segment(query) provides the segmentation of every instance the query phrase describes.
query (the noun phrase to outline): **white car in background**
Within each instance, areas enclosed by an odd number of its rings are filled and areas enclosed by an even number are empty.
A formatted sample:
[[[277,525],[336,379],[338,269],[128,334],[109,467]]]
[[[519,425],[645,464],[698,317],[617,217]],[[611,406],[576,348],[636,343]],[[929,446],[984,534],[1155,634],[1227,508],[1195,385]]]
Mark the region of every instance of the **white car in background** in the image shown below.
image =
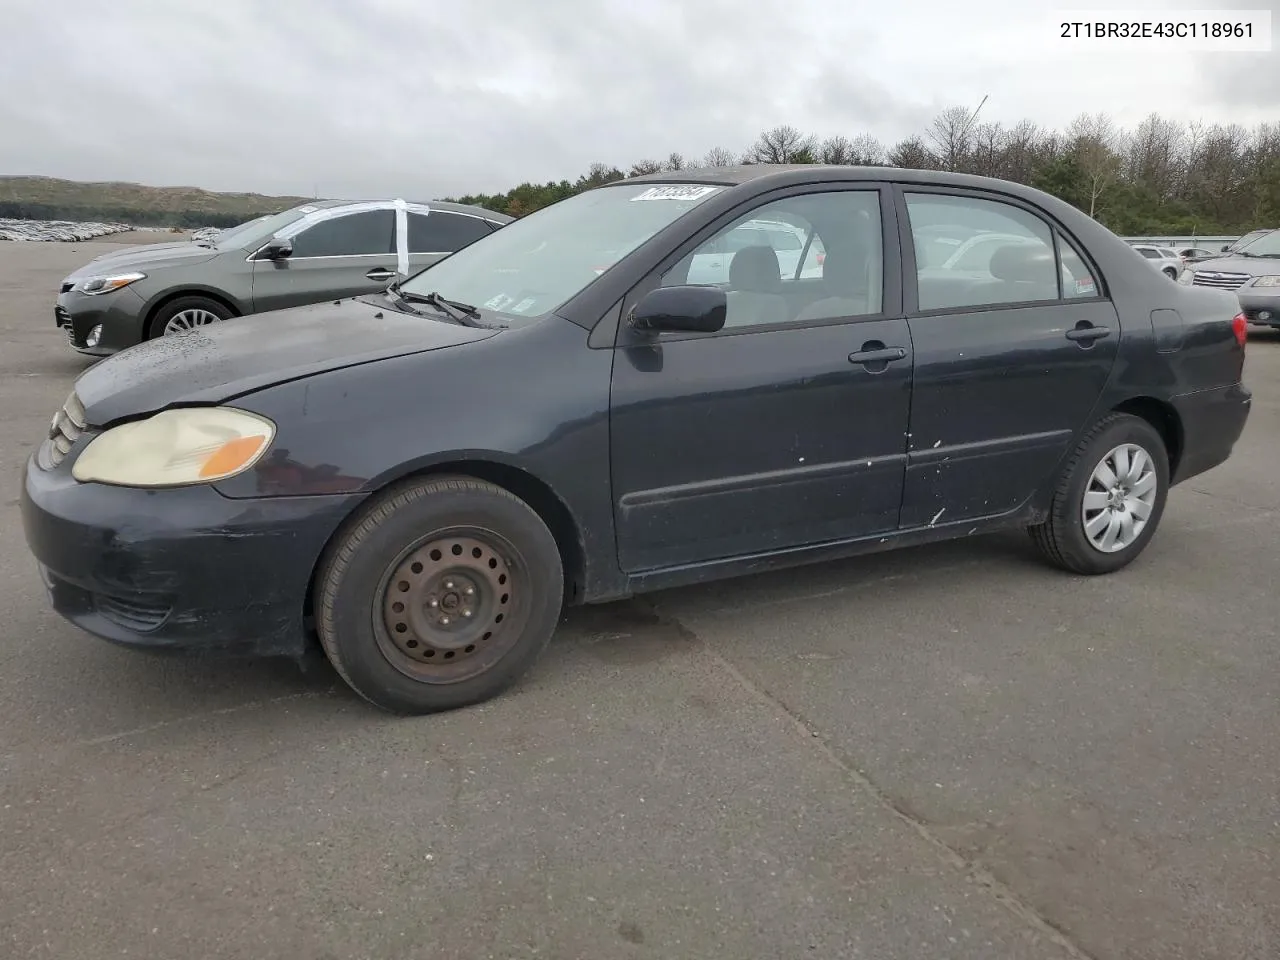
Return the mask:
[[[1177,281],[1185,262],[1174,249],[1151,244],[1132,244],[1133,248],[1145,258],[1153,262],[1153,266],[1160,270],[1173,280]]]
[[[778,256],[781,279],[796,279],[801,256],[805,251],[809,231],[782,221],[748,220],[720,238],[711,246],[694,256],[690,265],[687,280],[689,284],[723,285],[729,282],[730,265],[734,254],[744,248],[752,246],[770,246]],[[799,274],[800,278],[820,277],[825,253],[820,240],[815,235],[805,257],[804,269]]]

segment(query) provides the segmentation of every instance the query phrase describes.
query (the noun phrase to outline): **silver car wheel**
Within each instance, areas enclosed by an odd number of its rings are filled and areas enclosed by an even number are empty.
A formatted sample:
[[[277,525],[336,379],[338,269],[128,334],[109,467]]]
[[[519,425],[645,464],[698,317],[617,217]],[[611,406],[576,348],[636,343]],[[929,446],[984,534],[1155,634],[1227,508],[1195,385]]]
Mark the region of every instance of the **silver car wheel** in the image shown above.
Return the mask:
[[[1142,534],[1154,509],[1158,492],[1159,478],[1152,458],[1142,446],[1125,442],[1106,454],[1093,470],[1082,499],[1082,519],[1086,536],[1093,547],[1103,553],[1116,553],[1132,545]]]
[[[191,308],[177,313],[168,320],[163,328],[162,335],[167,336],[176,334],[221,321],[220,317],[208,310],[197,308]]]

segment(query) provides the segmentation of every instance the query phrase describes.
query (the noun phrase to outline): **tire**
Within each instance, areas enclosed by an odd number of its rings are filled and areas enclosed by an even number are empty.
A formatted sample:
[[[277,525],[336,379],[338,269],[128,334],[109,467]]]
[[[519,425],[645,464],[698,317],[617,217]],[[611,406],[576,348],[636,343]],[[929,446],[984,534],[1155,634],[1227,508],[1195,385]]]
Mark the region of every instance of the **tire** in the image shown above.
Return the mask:
[[[526,503],[497,485],[457,475],[417,481],[392,489],[362,509],[338,535],[322,559],[317,577],[315,614],[322,647],[337,672],[352,689],[375,706],[393,713],[415,715],[455,709],[487,700],[506,690],[530,668],[544,650],[558,624],[563,596],[562,560],[554,537],[540,518]]]
[[[1129,564],[1144,550],[1154,534],[1162,516],[1168,494],[1170,471],[1168,451],[1159,432],[1145,420],[1128,414],[1112,414],[1099,421],[1081,440],[1058,481],[1046,521],[1028,528],[1032,539],[1049,563],[1073,573],[1091,575],[1111,573]],[[1109,510],[1096,495],[1102,488],[1093,484],[1094,471],[1113,451],[1123,446],[1140,449],[1147,459],[1155,483],[1154,490],[1138,492],[1132,482],[1130,495],[1119,497],[1125,510]],[[1132,541],[1109,552],[1091,539],[1084,520],[1087,512],[1092,520],[1104,515],[1095,531],[1105,531],[1114,513],[1123,532],[1125,514],[1141,520],[1134,501],[1140,501],[1148,512],[1145,523]],[[1087,509],[1084,497],[1086,492],[1094,494]],[[1145,472],[1138,485],[1146,486]]]
[[[190,315],[196,326],[206,325],[213,322],[218,322],[231,318],[234,314],[223,304],[210,298],[196,295],[179,297],[163,305],[153,317],[148,326],[147,336],[150,340],[181,331],[170,329],[175,319],[184,314]],[[201,319],[210,316],[214,319]]]
[[[1177,270],[1170,268],[1163,271],[1169,278],[1176,281],[1178,276]]]

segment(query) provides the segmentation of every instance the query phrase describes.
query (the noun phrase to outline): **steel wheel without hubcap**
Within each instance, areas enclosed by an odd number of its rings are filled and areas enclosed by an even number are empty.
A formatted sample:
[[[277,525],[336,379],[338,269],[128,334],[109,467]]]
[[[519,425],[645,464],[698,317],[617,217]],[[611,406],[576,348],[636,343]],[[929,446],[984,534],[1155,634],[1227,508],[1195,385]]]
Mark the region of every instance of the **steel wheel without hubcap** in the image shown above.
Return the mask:
[[[198,308],[190,308],[178,312],[167,321],[163,328],[162,335],[167,336],[182,333],[193,329],[218,322],[222,319],[210,311]]]
[[[1159,485],[1159,478],[1152,458],[1142,447],[1132,443],[1125,443],[1115,447],[1105,455],[1093,470],[1082,499],[1082,519],[1086,536],[1093,547],[1102,553],[1116,553],[1133,544],[1141,535],[1155,506]]]
[[[374,624],[379,646],[392,666],[414,679],[429,683],[454,683],[483,673],[512,649],[524,631],[529,613],[518,570],[511,559],[516,553],[498,534],[486,530],[464,529],[433,535],[429,541],[413,548],[394,565],[383,582],[380,595],[380,623]]]

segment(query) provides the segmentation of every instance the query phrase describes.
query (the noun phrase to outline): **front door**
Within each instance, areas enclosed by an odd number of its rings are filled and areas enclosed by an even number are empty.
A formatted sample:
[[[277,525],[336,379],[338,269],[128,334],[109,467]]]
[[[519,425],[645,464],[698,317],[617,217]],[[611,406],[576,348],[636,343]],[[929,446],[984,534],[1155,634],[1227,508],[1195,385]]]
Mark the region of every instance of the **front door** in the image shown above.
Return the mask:
[[[888,532],[897,528],[905,465],[912,355],[907,323],[896,317],[901,288],[896,256],[885,270],[885,236],[895,231],[887,191],[872,188],[791,193],[714,225],[680,249],[628,298],[627,307],[653,286],[685,283],[690,266],[749,218],[781,221],[820,235],[825,252],[823,277],[783,279],[775,251],[766,243],[737,250],[724,280],[730,305],[725,328],[716,334],[665,333],[646,340],[623,324],[614,358],[611,401],[611,468],[620,566],[630,573]]]
[[[906,295],[915,360],[909,452],[901,519],[904,528],[997,516],[1017,509],[1045,483],[1092,412],[1115,362],[1121,331],[1113,304],[1077,247],[1055,226],[1029,207],[971,192],[931,191],[911,187],[903,194],[913,242],[906,249],[915,266],[906,282]],[[943,232],[959,255],[940,256],[935,249]]]
[[[260,259],[254,261],[252,297],[255,313],[382,291],[395,278],[397,266],[394,241],[396,214],[389,208],[348,213],[313,223],[291,238],[294,250],[290,256],[275,260]]]

